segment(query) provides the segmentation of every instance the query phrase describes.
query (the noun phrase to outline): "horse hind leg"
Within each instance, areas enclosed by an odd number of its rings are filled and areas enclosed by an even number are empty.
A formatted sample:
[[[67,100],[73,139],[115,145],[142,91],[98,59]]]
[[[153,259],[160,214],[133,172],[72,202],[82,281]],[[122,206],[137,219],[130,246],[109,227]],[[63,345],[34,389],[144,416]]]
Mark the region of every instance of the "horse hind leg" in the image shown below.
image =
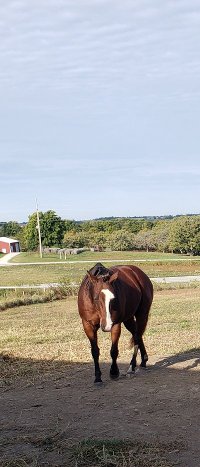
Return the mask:
[[[143,338],[141,337],[139,337],[139,347],[141,356],[141,360],[140,367],[145,368],[146,368],[146,364],[148,360],[148,355],[146,351],[145,344],[144,346]]]
[[[138,340],[141,357],[141,362],[140,366],[143,368],[146,368],[146,364],[148,360],[148,355],[143,341],[143,337],[142,337],[146,328],[148,320],[150,307],[149,303],[146,304],[142,303],[141,304],[137,311],[135,315],[136,319],[138,336]]]
[[[135,370],[137,362],[137,356],[139,345],[139,340],[138,336],[137,325],[136,321],[133,316],[132,318],[123,323],[128,331],[132,333],[131,346],[135,345],[134,346],[134,351],[130,364],[127,374],[130,374],[135,372]]]

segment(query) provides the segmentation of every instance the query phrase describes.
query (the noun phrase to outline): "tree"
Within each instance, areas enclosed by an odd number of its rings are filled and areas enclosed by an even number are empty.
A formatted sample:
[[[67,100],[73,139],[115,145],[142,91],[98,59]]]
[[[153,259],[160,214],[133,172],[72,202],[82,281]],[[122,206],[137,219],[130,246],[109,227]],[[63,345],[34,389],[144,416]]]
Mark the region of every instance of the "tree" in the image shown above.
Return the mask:
[[[24,235],[26,247],[27,250],[31,250],[32,251],[37,250],[39,241],[38,239],[37,220],[37,215],[38,214],[34,213],[33,214],[29,216],[29,218],[28,222],[25,227],[24,231]],[[42,214],[41,211],[39,214],[39,215],[41,219]]]
[[[98,250],[105,250],[108,245],[109,242],[108,241],[109,236],[107,230],[106,232],[102,231],[98,231],[100,232],[95,232],[88,236],[88,245],[90,248],[94,248]]]
[[[191,229],[191,239],[190,243],[191,253],[195,255],[199,255],[200,253],[200,216],[196,216],[191,218],[191,224],[192,222]]]
[[[50,210],[44,213],[39,212],[40,225],[42,246],[46,246],[53,247],[53,246],[58,247],[62,246],[63,239],[65,230],[65,221],[60,218],[54,211]],[[25,228],[25,236],[26,246],[28,250],[37,250],[39,241],[38,237],[37,220],[37,214],[33,213],[29,218],[29,220]]]
[[[80,225],[79,223],[73,220],[67,220],[63,221],[65,222],[65,232],[73,230],[75,231],[79,231],[81,230]]]
[[[169,239],[169,243],[171,250],[175,252],[186,253],[190,250],[191,235],[190,234],[190,218],[186,216],[182,216],[173,220],[171,223],[170,235]]]
[[[63,242],[63,247],[68,248],[80,248],[87,247],[88,245],[88,234],[87,236],[85,232],[77,232],[74,230],[69,230],[71,231],[67,231],[64,235]]]
[[[41,229],[41,233],[42,245],[51,247],[53,246],[57,247],[61,247],[62,245],[64,234],[66,228],[65,223],[66,222],[60,218],[54,211],[50,210],[43,214],[40,224]]]
[[[133,235],[125,230],[122,229],[122,230],[117,231],[112,233],[109,238],[108,240],[108,244],[112,250],[120,251],[124,251],[133,249]]]
[[[172,251],[184,253],[199,254],[200,250],[200,216],[182,216],[178,218],[171,221],[171,226],[169,240],[169,244]]]
[[[21,231],[22,228],[18,222],[14,221],[10,221],[5,223],[1,226],[1,236],[10,237],[17,237],[17,236]]]
[[[153,240],[154,238],[155,248],[156,250],[164,252],[169,251],[169,241],[170,235],[171,225],[170,221],[158,221],[155,225],[152,230]]]
[[[137,233],[134,238],[134,245],[136,249],[146,250],[147,252],[150,250],[155,250],[155,243],[154,236],[152,230],[150,230],[144,229]]]

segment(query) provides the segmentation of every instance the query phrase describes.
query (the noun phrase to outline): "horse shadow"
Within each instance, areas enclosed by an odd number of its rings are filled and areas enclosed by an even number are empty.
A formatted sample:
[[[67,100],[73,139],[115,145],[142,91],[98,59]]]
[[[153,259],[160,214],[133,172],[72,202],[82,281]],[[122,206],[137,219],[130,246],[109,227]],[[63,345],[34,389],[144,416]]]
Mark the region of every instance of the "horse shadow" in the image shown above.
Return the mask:
[[[197,401],[199,390],[199,381],[198,366],[200,362],[200,348],[192,348],[185,352],[174,354],[158,360],[148,367],[150,371],[140,370],[132,378],[126,377],[114,381],[109,378],[110,363],[101,361],[104,384],[100,387],[93,384],[94,374],[93,362],[75,362],[21,358],[0,353],[1,387],[1,434],[0,454],[5,462],[17,462],[9,465],[29,465],[74,466],[75,462],[71,462],[71,447],[85,439],[123,439],[148,443],[158,443],[154,446],[167,444],[167,450],[175,461],[180,460],[182,466],[198,466],[199,455]],[[118,362],[122,373],[128,369],[128,364]],[[184,445],[186,438],[189,442],[189,449]],[[184,444],[174,445],[174,439]]]
[[[192,363],[191,363],[186,366],[184,364],[184,370],[187,371],[191,370],[198,367],[199,364],[200,366],[200,347],[196,348],[193,348],[183,352],[180,352],[176,354],[162,358],[162,359],[155,362],[155,368],[169,368],[176,364],[185,363],[188,361],[192,360]]]
[[[14,387],[20,387],[37,384],[38,380],[51,381],[64,378],[68,381],[75,382],[80,379],[80,375],[86,375],[85,382],[87,385],[86,380],[93,382],[94,370],[94,365],[91,357],[91,362],[77,361],[77,362],[62,360],[55,360],[23,358],[18,357],[4,353],[0,353],[0,386],[1,390],[8,390]],[[161,358],[152,363],[151,364],[151,356],[146,369],[141,369],[141,372],[145,374],[160,370],[173,371],[177,370],[186,373],[200,366],[200,347],[197,347]],[[122,362],[121,364],[119,358],[120,374],[125,377],[129,364]],[[108,373],[109,377],[110,362],[100,361],[104,374]],[[108,377],[108,381],[112,384],[112,380]]]

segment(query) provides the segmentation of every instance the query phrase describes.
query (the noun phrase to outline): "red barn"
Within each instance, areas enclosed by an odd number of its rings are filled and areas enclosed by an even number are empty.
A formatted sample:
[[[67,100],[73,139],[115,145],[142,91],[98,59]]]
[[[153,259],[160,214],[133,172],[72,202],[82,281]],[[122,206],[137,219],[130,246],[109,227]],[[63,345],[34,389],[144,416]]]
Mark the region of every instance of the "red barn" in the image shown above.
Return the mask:
[[[21,252],[20,251],[20,245],[18,240],[9,238],[7,237],[0,237],[0,252],[8,254],[7,253]]]

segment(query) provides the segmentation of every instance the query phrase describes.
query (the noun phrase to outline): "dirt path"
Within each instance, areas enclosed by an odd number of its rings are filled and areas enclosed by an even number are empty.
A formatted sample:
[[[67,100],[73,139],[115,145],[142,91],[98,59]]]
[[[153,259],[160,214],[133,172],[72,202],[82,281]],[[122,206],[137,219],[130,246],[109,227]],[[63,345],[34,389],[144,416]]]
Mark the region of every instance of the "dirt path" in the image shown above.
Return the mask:
[[[16,252],[14,253],[10,253],[3,255],[0,259],[0,265],[4,265],[3,266],[8,264],[10,260],[11,260],[15,257],[20,254],[20,252]],[[11,262],[10,264],[12,264]]]
[[[1,424],[0,465],[47,466],[75,466],[75,462],[68,459],[68,450],[70,445],[86,438],[109,439],[114,438],[156,443],[163,443],[171,445],[175,442],[174,448],[169,447],[168,452],[169,466],[171,461],[182,467],[198,467],[200,463],[200,406],[199,402],[200,384],[199,366],[200,362],[198,350],[192,351],[185,354],[168,358],[155,357],[148,371],[141,370],[132,378],[122,376],[128,368],[124,364],[120,365],[122,375],[118,381],[109,380],[109,367],[107,363],[102,363],[102,370],[104,383],[102,387],[95,387],[93,383],[93,364],[67,364],[62,374],[54,373],[52,378],[33,383],[29,381],[28,385],[14,388],[2,388],[0,402]],[[5,464],[14,459],[23,460],[24,464]]]

